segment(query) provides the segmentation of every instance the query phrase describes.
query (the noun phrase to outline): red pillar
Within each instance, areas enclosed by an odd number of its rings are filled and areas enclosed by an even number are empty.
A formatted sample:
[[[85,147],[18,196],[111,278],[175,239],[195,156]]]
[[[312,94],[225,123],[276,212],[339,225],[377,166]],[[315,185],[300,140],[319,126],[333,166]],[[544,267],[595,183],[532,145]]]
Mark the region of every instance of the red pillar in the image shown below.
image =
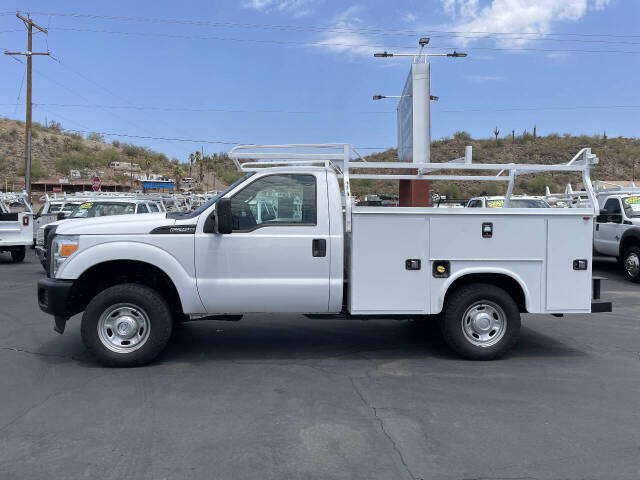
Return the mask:
[[[430,181],[426,180],[399,180],[399,207],[424,207],[431,206],[430,185]]]

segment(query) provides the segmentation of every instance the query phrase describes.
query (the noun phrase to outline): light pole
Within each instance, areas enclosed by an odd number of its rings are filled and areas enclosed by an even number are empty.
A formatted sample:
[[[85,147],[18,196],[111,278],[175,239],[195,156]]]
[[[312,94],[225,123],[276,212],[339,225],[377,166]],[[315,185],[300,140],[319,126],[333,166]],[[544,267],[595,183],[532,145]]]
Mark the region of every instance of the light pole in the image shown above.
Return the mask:
[[[430,162],[431,126],[431,122],[430,101],[436,101],[440,98],[430,94],[430,66],[429,57],[440,57],[459,58],[466,57],[468,54],[455,51],[450,53],[430,53],[424,52],[425,47],[429,44],[430,39],[426,36],[419,39],[420,49],[418,53],[392,53],[388,52],[374,53],[374,57],[379,58],[402,57],[413,57],[413,65],[424,64],[425,66],[420,68],[420,74],[417,74],[417,69],[412,68],[412,74],[414,78],[414,84],[420,81],[425,83],[422,89],[427,99],[426,104],[417,103],[414,99],[413,108],[419,111],[419,107],[423,107],[426,111],[424,112],[426,119],[424,127],[426,131],[426,143],[423,147],[426,158],[417,160],[422,161]],[[396,98],[401,99],[412,95],[391,96],[383,95],[374,95],[372,100],[379,100],[389,98]],[[419,136],[414,135],[413,138],[415,142]],[[414,157],[413,162],[417,161]],[[413,149],[414,153],[417,150]]]
[[[406,57],[413,58],[410,72],[401,95],[397,96],[374,95],[372,100],[379,100],[387,98],[398,98],[397,116],[398,134],[398,156],[401,161],[417,163],[431,163],[431,118],[430,103],[439,99],[430,93],[430,66],[429,57],[448,57],[453,58],[466,57],[468,54],[455,51],[450,53],[426,53],[425,48],[431,40],[427,37],[421,37],[419,41],[420,48],[418,53],[391,53],[386,51],[373,54],[377,58]],[[429,188],[429,182],[425,180],[400,180],[399,188],[400,198],[400,206],[429,206],[430,199]]]

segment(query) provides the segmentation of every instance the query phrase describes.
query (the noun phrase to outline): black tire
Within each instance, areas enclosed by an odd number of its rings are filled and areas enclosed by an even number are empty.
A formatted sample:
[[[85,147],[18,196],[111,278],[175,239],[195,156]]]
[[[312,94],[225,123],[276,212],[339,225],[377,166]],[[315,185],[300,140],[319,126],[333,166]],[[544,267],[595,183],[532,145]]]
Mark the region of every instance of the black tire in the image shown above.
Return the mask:
[[[635,283],[640,283],[640,266],[637,264],[640,260],[640,246],[633,246],[626,249],[624,254],[620,263],[624,274],[627,279]]]
[[[451,293],[446,300],[440,319],[440,326],[444,340],[453,351],[465,359],[476,360],[491,360],[499,358],[515,345],[518,338],[521,324],[519,308],[511,296],[501,288],[488,284],[476,283],[463,286]],[[504,318],[502,328],[497,329],[492,326],[482,335],[488,338],[484,340],[479,336],[472,341],[471,339],[476,333],[469,334],[464,331],[473,330],[472,315],[474,311],[481,316],[485,316],[489,322],[493,322],[492,318]],[[497,337],[491,338],[492,330]]]
[[[18,263],[16,262],[21,262],[24,260],[26,253],[26,248],[27,247],[23,246],[16,249],[11,250],[11,253],[12,261]]]
[[[96,295],[90,302],[83,315],[81,326],[82,339],[89,352],[102,364],[106,366],[129,367],[146,365],[155,359],[165,348],[171,336],[173,324],[172,312],[166,302],[160,294],[147,286],[136,284],[121,284],[109,288]],[[148,319],[148,331],[146,339],[137,349],[124,352],[110,350],[100,338],[99,331],[99,324],[101,315],[118,304],[132,305],[137,309],[142,311]]]

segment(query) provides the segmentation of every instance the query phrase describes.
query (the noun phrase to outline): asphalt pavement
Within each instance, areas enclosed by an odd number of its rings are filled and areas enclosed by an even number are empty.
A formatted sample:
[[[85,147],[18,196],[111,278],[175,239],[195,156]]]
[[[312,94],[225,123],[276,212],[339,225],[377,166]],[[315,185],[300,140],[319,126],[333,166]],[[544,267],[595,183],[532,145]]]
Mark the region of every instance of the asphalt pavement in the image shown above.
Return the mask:
[[[292,315],[252,315],[239,322],[193,322],[177,328],[169,348],[154,365],[133,369],[108,369],[96,365],[81,344],[78,316],[70,320],[63,336],[53,332],[53,320],[37,308],[36,283],[44,274],[31,249],[24,263],[14,265],[7,254],[0,255],[0,479],[14,479],[368,479],[640,479],[640,286],[626,282],[612,261],[597,259],[594,274],[610,278],[603,285],[603,297],[614,301],[613,314],[523,317],[522,339],[509,356],[494,362],[466,362],[450,354],[433,326],[406,321],[350,321],[314,320]]]

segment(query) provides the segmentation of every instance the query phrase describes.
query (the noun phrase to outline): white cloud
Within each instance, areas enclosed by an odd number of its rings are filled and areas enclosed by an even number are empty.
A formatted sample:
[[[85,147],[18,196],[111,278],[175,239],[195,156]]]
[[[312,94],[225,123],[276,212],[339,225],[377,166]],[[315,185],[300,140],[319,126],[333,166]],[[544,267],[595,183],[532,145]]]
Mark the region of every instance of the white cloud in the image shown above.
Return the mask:
[[[407,12],[403,17],[403,21],[407,23],[411,23],[415,22],[416,18],[416,16],[415,14],[411,12]]]
[[[311,5],[314,0],[250,0],[243,4],[244,7],[266,13],[277,12],[290,14],[296,18],[308,15],[311,11]]]
[[[492,0],[489,4],[481,6],[479,0],[441,0],[442,9],[450,16],[452,23],[451,28],[456,31],[469,32],[526,33],[526,38],[501,39],[497,41],[503,47],[518,47],[528,43],[527,38],[536,38],[539,34],[551,31],[554,24],[561,21],[577,21],[583,18],[589,9],[602,10],[609,4],[610,0]],[[458,42],[463,45],[469,44],[474,38],[457,38]],[[480,38],[485,36],[481,33],[473,36]]]
[[[331,23],[331,30],[324,33],[319,41],[315,43],[315,46],[325,49],[334,53],[349,53],[371,57],[375,49],[370,46],[370,45],[379,43],[360,31],[363,27],[364,21],[359,17],[364,7],[357,5],[348,8],[334,17]]]
[[[464,77],[473,82],[479,83],[492,82],[501,81],[505,80],[505,77],[501,76],[481,75],[468,75]]]

